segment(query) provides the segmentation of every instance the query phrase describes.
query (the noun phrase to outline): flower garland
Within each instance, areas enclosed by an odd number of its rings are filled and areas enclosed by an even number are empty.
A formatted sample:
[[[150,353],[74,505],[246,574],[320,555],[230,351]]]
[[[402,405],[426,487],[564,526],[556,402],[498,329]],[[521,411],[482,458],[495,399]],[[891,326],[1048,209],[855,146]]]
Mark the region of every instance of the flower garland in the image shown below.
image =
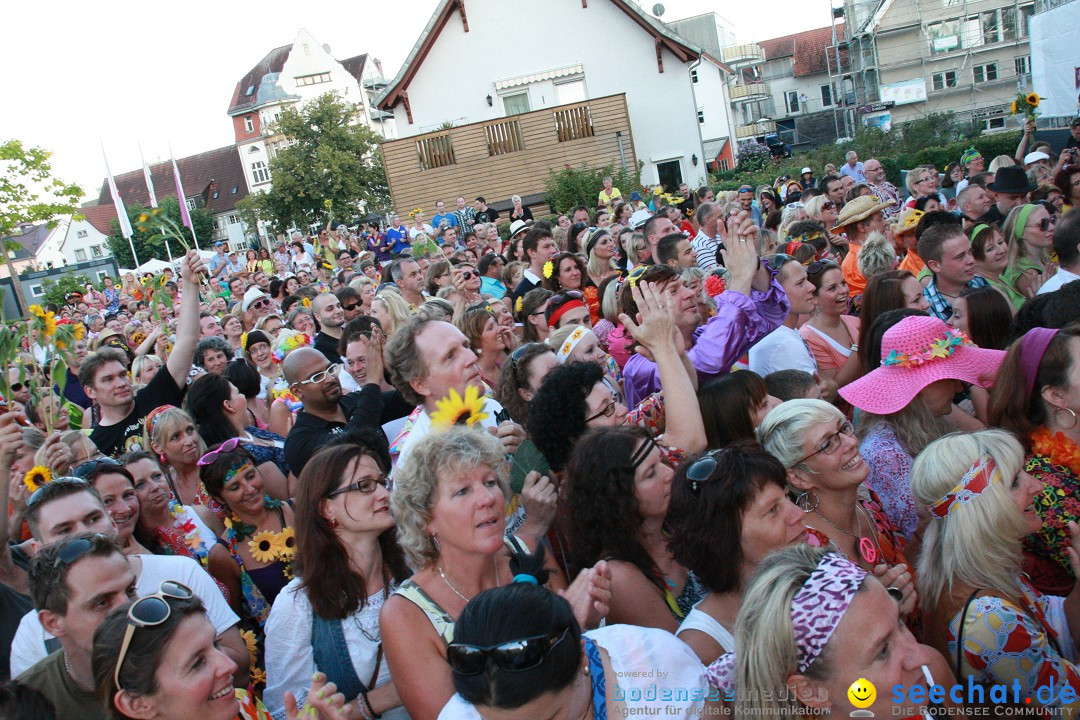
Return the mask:
[[[1080,477],[1080,447],[1062,433],[1053,433],[1047,428],[1041,427],[1031,433],[1032,449],[1033,454],[1047,457],[1051,464],[1067,468],[1075,477]]]
[[[272,358],[274,362],[280,364],[291,351],[300,347],[312,345],[312,340],[310,336],[305,333],[299,333],[287,337],[278,344],[272,354]]]
[[[920,366],[935,359],[944,359],[950,357],[962,346],[975,347],[962,331],[955,329],[950,329],[931,343],[929,347],[912,353],[906,353],[893,350],[882,361],[882,366],[900,366],[908,369]]]

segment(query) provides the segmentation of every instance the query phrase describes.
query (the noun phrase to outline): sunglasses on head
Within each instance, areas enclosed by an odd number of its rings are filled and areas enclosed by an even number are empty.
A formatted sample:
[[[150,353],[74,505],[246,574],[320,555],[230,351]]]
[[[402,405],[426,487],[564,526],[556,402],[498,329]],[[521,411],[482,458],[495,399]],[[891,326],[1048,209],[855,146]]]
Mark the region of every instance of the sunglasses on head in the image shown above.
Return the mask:
[[[114,682],[118,690],[123,690],[119,680],[119,675],[136,629],[161,625],[169,619],[173,610],[167,599],[190,599],[194,596],[191,589],[176,581],[166,580],[161,583],[156,593],[141,597],[132,603],[127,613],[128,622],[114,672]]]
[[[688,467],[685,474],[687,481],[690,482],[692,492],[697,493],[699,484],[703,484],[709,482],[718,465],[718,458],[725,452],[725,448],[711,451],[701,456],[690,465]]]
[[[102,457],[94,459],[85,461],[74,468],[72,472],[72,476],[82,479],[87,479],[104,469],[124,468],[123,464],[109,457]]]
[[[38,504],[42,500],[46,488],[53,486],[57,483],[66,484],[76,484],[83,487],[90,487],[89,483],[82,478],[68,476],[55,479],[46,485],[42,485],[30,495],[26,501],[26,505],[27,509],[31,508]]]
[[[552,649],[565,639],[569,633],[569,627],[559,633],[533,636],[489,646],[480,646],[463,643],[451,643],[447,649],[447,659],[453,671],[468,676],[482,674],[489,662],[497,668],[512,672],[528,670],[539,666]]]
[[[797,260],[794,257],[785,253],[777,253],[768,260],[769,266],[775,271],[779,271],[786,263]]]
[[[821,204],[821,209],[826,210],[830,210],[835,208],[837,206],[831,201],[826,201]]]
[[[807,265],[807,275],[816,275],[829,269],[839,268],[834,262],[827,260],[816,260]]]
[[[241,438],[237,437],[225,441],[217,448],[203,455],[197,462],[197,466],[204,466],[212,464],[221,453],[228,453],[234,451],[238,446]]]

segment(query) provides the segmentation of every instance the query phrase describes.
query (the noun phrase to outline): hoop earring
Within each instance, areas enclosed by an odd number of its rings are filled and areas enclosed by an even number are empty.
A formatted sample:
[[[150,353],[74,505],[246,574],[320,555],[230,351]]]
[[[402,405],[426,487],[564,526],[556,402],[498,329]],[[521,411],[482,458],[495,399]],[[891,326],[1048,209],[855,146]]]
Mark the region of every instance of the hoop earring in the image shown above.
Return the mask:
[[[1060,408],[1055,409],[1054,414],[1055,419],[1064,430],[1070,430],[1076,427],[1078,420],[1076,413],[1068,407]],[[1067,427],[1058,420],[1058,414],[1063,411],[1066,412],[1071,416],[1071,423]]]
[[[820,503],[820,498],[811,489],[800,494],[796,499],[795,503],[806,515],[816,510]],[[813,506],[809,506],[809,499],[812,495]]]

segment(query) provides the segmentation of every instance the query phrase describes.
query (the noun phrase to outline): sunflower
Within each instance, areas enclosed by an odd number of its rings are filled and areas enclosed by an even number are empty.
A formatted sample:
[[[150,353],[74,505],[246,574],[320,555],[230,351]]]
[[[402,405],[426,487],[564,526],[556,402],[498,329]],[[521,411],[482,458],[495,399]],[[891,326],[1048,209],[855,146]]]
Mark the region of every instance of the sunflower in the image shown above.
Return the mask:
[[[36,466],[27,472],[23,479],[24,484],[31,494],[46,484],[52,481],[52,474],[48,467],[44,466]]]
[[[304,308],[311,308],[311,301],[308,297],[304,297],[301,302]]]
[[[29,308],[29,314],[42,318],[46,317],[45,316],[45,312],[41,305],[30,305]]]
[[[1029,106],[1033,108],[1037,108],[1040,102],[1040,96],[1036,93],[1029,93],[1025,99]]]
[[[254,662],[258,652],[256,636],[254,630],[247,630],[240,633],[245,643],[248,652]]]
[[[296,541],[294,528],[290,526],[285,528],[277,535],[277,539],[279,547],[279,557],[286,559],[291,559],[295,553]]]
[[[523,296],[519,296],[516,301],[515,306],[515,311],[519,314],[523,312]]]
[[[464,398],[452,387],[447,398],[437,401],[437,409],[430,417],[433,428],[446,429],[454,425],[462,424],[472,426],[487,418],[488,414],[483,411],[485,400],[476,387],[470,385],[466,390]]]
[[[553,262],[549,260],[544,264],[543,269],[543,275],[545,279],[550,279],[554,272],[554,266]]]
[[[74,323],[73,336],[76,341],[80,341],[84,339],[86,333],[86,329],[84,323]]]
[[[1011,114],[1018,114],[1019,111],[1017,102],[1013,101],[1011,104],[1010,109]]]
[[[269,531],[263,531],[256,534],[248,543],[248,547],[254,560],[263,563],[270,563],[276,560],[277,552],[277,534]]]

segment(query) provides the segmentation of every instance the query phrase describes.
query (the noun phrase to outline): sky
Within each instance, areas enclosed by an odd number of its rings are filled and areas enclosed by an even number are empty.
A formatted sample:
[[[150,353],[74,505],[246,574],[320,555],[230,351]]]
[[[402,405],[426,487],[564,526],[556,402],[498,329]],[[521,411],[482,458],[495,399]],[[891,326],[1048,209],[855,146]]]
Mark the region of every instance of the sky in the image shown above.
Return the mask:
[[[5,99],[0,112],[0,142],[13,138],[51,151],[54,176],[80,185],[94,199],[104,174],[103,144],[114,175],[140,168],[140,146],[146,161],[168,160],[170,149],[177,158],[233,143],[232,121],[226,113],[236,82],[272,48],[293,43],[300,28],[305,28],[339,60],[366,52],[381,59],[387,78],[397,73],[439,0],[394,0],[390,2],[322,0],[239,2],[235,0],[189,0],[183,3],[151,3],[116,0],[100,3],[60,0],[56,2],[8,2],[5,8],[5,37],[0,46],[0,88]],[[717,11],[734,25],[739,42],[752,42],[828,25],[830,0],[768,0],[720,5],[716,0],[659,0],[665,6],[664,21]],[[502,0],[508,15],[507,31],[513,31],[512,6],[519,2],[566,3],[578,0]],[[647,11],[657,0],[642,0]]]

